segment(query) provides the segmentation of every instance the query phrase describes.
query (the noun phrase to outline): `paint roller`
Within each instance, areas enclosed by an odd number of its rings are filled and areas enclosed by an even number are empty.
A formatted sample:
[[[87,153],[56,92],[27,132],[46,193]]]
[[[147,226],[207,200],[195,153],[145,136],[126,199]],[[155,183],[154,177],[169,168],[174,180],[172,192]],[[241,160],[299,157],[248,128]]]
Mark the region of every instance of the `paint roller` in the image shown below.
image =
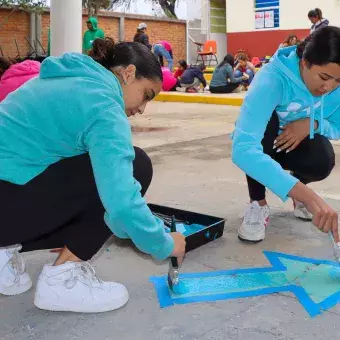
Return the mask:
[[[335,259],[335,260],[339,265],[339,267],[333,267],[330,271],[329,273],[332,278],[340,279],[340,242],[335,242],[334,235],[333,237],[332,231],[329,231],[328,234],[331,241],[333,247],[333,251]]]

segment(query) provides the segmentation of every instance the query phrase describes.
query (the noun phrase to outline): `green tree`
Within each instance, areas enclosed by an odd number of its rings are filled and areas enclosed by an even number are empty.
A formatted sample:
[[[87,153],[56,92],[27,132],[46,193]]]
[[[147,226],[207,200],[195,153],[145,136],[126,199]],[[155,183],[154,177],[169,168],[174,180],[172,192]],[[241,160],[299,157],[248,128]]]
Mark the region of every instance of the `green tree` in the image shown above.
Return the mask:
[[[87,8],[89,12],[89,16],[93,15],[97,16],[99,9],[105,9],[112,10],[118,6],[122,6],[127,10],[135,0],[83,0],[83,4],[84,8]],[[176,3],[180,0],[147,0],[152,2],[153,5],[159,5],[167,17],[177,19],[177,16],[175,11]]]
[[[88,15],[89,17],[93,16],[97,16],[100,9],[110,9],[112,4],[110,3],[113,1],[107,0],[83,0],[83,7],[88,10]]]

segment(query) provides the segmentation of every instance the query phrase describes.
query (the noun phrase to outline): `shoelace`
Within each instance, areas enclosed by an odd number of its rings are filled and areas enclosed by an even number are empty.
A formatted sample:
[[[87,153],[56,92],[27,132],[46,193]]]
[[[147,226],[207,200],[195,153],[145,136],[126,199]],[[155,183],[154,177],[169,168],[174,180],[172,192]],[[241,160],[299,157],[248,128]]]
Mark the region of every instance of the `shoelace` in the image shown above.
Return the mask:
[[[244,218],[244,222],[247,224],[251,224],[256,223],[263,224],[264,222],[264,209],[260,207],[257,207],[253,205],[251,205],[250,208],[248,207],[245,214]]]
[[[97,286],[98,289],[103,283],[103,281],[96,277],[95,269],[87,262],[83,262],[75,265],[71,270],[71,277],[65,281],[59,282],[53,279],[61,274],[70,271],[66,269],[64,272],[60,272],[56,274],[51,276],[48,281],[49,284],[54,285],[59,283],[65,285],[66,288],[71,289],[74,287],[79,279],[84,278],[90,288]]]
[[[22,257],[16,249],[14,252],[10,252],[8,253],[12,255],[12,257],[8,264],[9,265],[12,272],[15,277],[14,284],[20,284],[20,275],[24,273],[25,269],[25,263]]]

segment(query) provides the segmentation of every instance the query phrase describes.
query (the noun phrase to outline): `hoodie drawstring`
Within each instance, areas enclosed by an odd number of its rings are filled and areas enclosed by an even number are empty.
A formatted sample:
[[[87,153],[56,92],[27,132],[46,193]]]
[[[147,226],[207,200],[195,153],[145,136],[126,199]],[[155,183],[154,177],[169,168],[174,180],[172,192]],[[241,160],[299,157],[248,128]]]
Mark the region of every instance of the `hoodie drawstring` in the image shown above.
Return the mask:
[[[311,102],[310,121],[310,139],[314,139],[315,129],[314,125],[315,121],[315,107],[313,98],[311,96]],[[320,117],[319,126],[319,130],[321,135],[323,134],[324,126],[323,122],[324,118],[324,96],[322,96],[321,99]]]
[[[315,127],[314,129],[315,116],[315,112],[314,101],[311,95],[310,97],[311,101],[310,112],[310,139],[314,139],[314,135]]]
[[[319,121],[320,127],[320,134],[323,135],[324,129],[324,96],[322,96],[321,99],[321,108],[320,123]]]

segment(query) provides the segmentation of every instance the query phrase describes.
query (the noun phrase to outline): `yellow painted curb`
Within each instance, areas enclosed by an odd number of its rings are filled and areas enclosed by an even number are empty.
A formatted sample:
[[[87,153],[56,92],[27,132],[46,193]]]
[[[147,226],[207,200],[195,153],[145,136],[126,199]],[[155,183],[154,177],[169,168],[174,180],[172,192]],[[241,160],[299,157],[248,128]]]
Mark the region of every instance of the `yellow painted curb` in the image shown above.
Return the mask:
[[[168,102],[196,103],[211,104],[220,105],[237,106],[241,106],[243,102],[243,98],[232,97],[222,96],[215,96],[200,94],[185,94],[171,93],[161,92],[155,99],[155,101]]]

